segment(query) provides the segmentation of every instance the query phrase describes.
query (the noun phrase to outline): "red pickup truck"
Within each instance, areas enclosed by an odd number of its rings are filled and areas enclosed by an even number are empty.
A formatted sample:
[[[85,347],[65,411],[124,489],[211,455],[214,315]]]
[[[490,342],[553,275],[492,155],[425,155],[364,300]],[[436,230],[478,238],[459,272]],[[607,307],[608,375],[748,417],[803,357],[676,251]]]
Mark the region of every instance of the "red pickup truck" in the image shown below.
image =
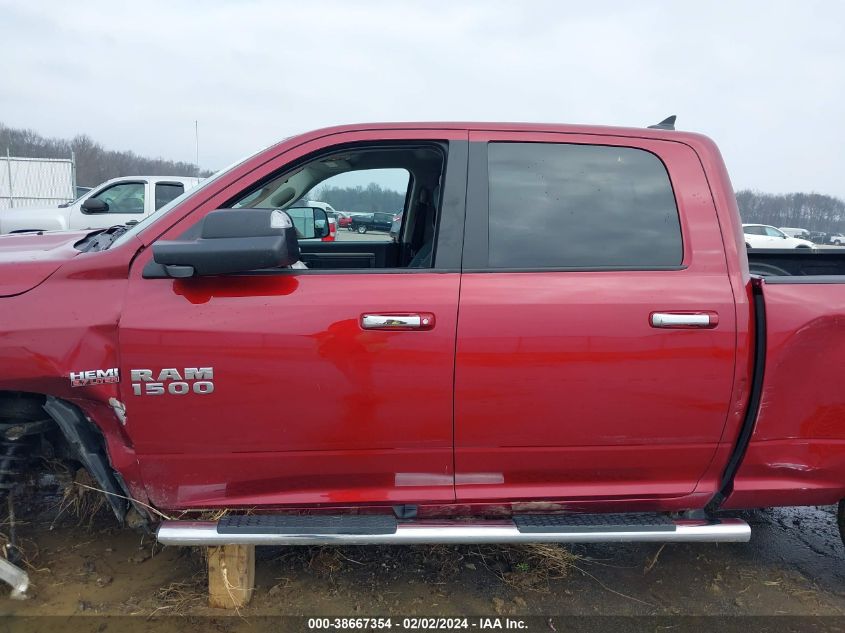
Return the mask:
[[[216,175],[133,227],[0,237],[0,414],[6,454],[22,473],[43,449],[83,464],[106,492],[118,520],[153,526],[162,513],[225,508],[231,511],[220,521],[180,520],[158,524],[158,539],[166,544],[237,544],[638,541],[744,541],[751,528],[729,511],[745,508],[838,503],[845,497],[845,261],[836,253],[747,253],[732,188],[716,145],[705,136],[672,130],[529,124],[408,123],[334,127],[290,138]],[[284,211],[328,178],[348,171],[403,168],[411,175],[397,241],[323,242],[321,209],[293,221]]]

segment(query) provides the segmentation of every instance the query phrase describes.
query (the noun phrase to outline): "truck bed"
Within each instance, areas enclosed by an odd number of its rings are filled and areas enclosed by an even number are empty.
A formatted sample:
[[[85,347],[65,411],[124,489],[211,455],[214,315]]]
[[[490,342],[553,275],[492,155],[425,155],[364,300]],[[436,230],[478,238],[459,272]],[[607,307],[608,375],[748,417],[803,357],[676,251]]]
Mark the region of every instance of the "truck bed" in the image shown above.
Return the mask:
[[[845,248],[839,249],[830,248],[813,251],[806,249],[773,249],[769,250],[753,249],[747,251],[750,273],[766,277],[768,284],[820,284],[845,282]]]
[[[724,506],[729,508],[836,503],[845,496],[845,352],[845,250],[829,249],[813,253],[789,251],[748,252],[751,273],[763,273],[762,291],[765,314],[765,355],[763,383],[759,410],[750,442],[734,482],[733,492]]]

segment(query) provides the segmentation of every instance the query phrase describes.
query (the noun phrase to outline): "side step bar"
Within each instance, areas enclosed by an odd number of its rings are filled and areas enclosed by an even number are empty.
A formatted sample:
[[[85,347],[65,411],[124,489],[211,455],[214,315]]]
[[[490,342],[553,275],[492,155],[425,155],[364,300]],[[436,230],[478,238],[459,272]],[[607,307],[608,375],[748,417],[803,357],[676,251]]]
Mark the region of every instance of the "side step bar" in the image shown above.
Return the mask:
[[[733,518],[707,520],[673,519],[660,515],[520,515],[512,519],[471,521],[431,519],[427,520],[397,521],[390,515],[322,516],[261,515],[224,517],[221,521],[164,521],[157,531],[157,540],[164,545],[192,546],[243,545],[333,545],[396,544],[467,544],[645,542],[747,542],[750,538],[750,527],[744,520]]]

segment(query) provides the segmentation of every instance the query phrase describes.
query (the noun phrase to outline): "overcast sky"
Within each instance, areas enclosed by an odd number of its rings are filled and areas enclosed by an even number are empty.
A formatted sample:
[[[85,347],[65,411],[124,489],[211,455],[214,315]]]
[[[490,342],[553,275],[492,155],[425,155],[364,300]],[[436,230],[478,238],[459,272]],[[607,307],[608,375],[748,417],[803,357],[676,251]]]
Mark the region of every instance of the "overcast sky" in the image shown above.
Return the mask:
[[[347,2],[217,1],[53,2],[0,0],[0,122],[63,138],[84,132],[108,147],[179,160],[194,161],[194,119],[199,121],[201,166],[214,170],[286,136],[318,127],[349,122],[416,120],[536,121],[643,126],[677,113],[679,129],[701,131],[719,142],[736,187],[775,192],[799,190],[845,195],[845,2],[656,2],[553,2],[509,1]]]

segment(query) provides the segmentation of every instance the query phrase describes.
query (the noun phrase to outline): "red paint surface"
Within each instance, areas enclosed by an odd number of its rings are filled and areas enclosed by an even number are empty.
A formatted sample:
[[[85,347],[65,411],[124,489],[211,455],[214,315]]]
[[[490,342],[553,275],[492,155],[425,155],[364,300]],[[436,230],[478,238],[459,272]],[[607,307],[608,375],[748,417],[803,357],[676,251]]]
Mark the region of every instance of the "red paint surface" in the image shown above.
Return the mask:
[[[842,387],[845,365],[845,286],[837,284],[801,285],[765,284],[763,288],[767,309],[767,360],[760,411],[752,440],[736,479],[733,494],[728,501],[728,507],[749,507],[835,503],[845,496],[845,391]]]
[[[296,136],[255,156],[195,193],[124,245],[96,254],[72,249],[80,234],[0,237],[0,294],[6,295],[0,317],[0,389],[51,394],[79,405],[103,431],[111,461],[136,497],[167,509],[216,506],[369,507],[387,503],[420,503],[431,513],[480,513],[535,509],[668,510],[702,507],[715,490],[738,432],[748,399],[752,333],[747,261],[731,185],[715,144],[701,136],[679,132],[592,127],[454,123],[347,126]],[[466,139],[469,132],[477,139],[560,140],[624,145],[652,150],[666,163],[678,200],[684,236],[685,269],[661,272],[319,275],[239,276],[178,281],[140,278],[155,239],[176,236],[250,184],[310,152],[354,141],[418,139]],[[845,495],[845,398],[839,384],[845,360],[845,289],[838,285],[766,286],[769,331],[768,358],[761,414],[729,506],[829,503]],[[215,392],[209,395],[133,396],[128,370],[214,366]],[[434,313],[436,326],[428,331],[363,331],[359,318],[367,313]],[[717,328],[699,330],[658,330],[647,325],[652,311],[711,311],[719,315]],[[118,366],[123,373],[121,384],[70,388],[68,372]],[[114,396],[126,403],[127,425],[119,423],[107,401]]]

